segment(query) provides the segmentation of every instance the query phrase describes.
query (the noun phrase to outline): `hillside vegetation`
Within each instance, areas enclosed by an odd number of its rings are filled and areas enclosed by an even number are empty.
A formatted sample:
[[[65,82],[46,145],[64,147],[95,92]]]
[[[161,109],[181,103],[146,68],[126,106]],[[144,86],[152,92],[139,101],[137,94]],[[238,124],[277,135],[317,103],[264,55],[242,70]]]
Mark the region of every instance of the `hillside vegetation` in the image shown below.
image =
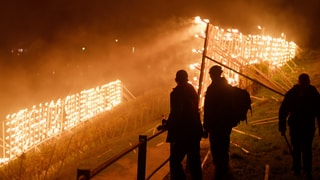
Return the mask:
[[[65,133],[58,137],[52,138],[45,143],[21,155],[21,156],[0,168],[0,179],[76,179],[76,168],[84,165],[93,167],[106,160],[132,144],[137,142],[137,138],[140,133],[157,126],[161,121],[162,115],[166,116],[169,111],[169,94],[172,87],[169,85],[145,93],[134,101],[126,102],[112,110],[85,122],[79,126]],[[231,171],[236,179],[264,179],[267,173],[269,179],[292,179],[292,175],[290,171],[291,165],[291,158],[289,150],[285,140],[278,131],[277,115],[280,104],[283,97],[263,87],[259,87],[252,95],[253,107],[253,114],[248,116],[248,123],[242,123],[232,132],[231,139],[230,153],[231,157]],[[306,72],[310,75],[312,84],[319,88],[320,86],[320,76],[319,72],[320,62],[320,58],[304,58],[311,56],[302,55],[294,61],[290,68],[285,69],[295,83],[298,76],[301,72]],[[314,178],[320,179],[320,139],[318,129],[317,130],[314,142]],[[204,177],[209,179],[213,173],[212,163],[209,155],[203,168]],[[202,156],[205,157],[209,149],[207,138],[202,140]]]

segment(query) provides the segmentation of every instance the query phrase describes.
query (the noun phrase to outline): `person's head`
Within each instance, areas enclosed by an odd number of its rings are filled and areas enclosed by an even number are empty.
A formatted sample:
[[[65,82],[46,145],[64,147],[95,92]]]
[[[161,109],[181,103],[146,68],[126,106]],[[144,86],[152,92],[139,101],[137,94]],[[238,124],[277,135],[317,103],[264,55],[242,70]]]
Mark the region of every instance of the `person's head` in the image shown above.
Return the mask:
[[[210,77],[212,78],[216,78],[221,77],[222,71],[223,73],[221,66],[215,65],[211,67],[209,71]]]
[[[188,81],[188,75],[186,71],[184,70],[181,70],[177,71],[176,75],[175,80],[178,84],[187,83]]]
[[[299,75],[298,82],[300,85],[305,86],[310,84],[310,79],[308,74],[304,73],[303,73]]]

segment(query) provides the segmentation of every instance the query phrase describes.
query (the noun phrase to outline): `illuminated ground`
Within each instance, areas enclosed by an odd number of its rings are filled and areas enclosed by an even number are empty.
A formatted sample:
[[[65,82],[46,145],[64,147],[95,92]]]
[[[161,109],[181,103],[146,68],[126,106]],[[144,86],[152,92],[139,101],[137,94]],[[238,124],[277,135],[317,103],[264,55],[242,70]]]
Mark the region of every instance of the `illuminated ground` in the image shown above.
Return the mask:
[[[249,116],[248,124],[243,123],[232,132],[230,150],[230,169],[233,179],[239,180],[254,179],[282,179],[286,180],[291,179],[303,179],[301,178],[294,177],[291,171],[291,158],[289,150],[284,138],[278,133],[277,114],[279,105],[279,101],[282,97],[264,89],[260,94],[255,95],[253,107],[253,116]],[[212,180],[214,172],[214,167],[211,161],[211,156],[208,152],[209,148],[209,144],[207,139],[203,139],[201,143],[201,151],[202,159],[206,161],[203,162],[203,172],[204,180]],[[320,142],[319,129],[317,129],[314,141],[313,152],[314,153],[313,166],[314,171],[313,174],[314,179],[320,179],[320,151]],[[320,87],[320,83],[319,79],[320,75],[317,69],[319,66],[319,62],[313,61],[305,61],[303,67],[300,72],[307,72],[310,74],[312,83],[318,87]],[[125,177],[134,179],[135,174],[130,177],[125,176]],[[163,179],[170,179],[167,174]],[[133,168],[132,172],[135,172],[135,168]]]

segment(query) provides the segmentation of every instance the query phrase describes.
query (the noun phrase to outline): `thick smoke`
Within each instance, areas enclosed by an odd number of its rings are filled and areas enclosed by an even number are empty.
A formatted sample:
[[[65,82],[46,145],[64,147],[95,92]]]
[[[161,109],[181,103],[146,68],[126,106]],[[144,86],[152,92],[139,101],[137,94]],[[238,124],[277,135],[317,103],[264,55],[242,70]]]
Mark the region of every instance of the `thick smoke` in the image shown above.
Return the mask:
[[[293,40],[300,46],[314,45],[310,39],[316,39],[316,29],[319,25],[316,16],[319,9],[319,2],[315,0],[299,1],[278,0],[264,1],[255,0],[215,1],[204,0],[196,1],[171,1],[155,0],[129,1],[121,0],[114,2],[97,1],[93,2],[73,0],[69,1],[60,1],[27,3],[23,4],[11,1],[4,3],[0,10],[0,20],[3,24],[0,35],[2,40],[0,53],[1,66],[2,114],[13,113],[20,109],[51,100],[62,97],[118,79],[122,80],[125,86],[136,95],[142,94],[149,89],[158,86],[174,86],[174,74],[179,69],[187,69],[186,65],[200,57],[195,57],[190,53],[194,45],[190,43],[192,34],[189,30],[189,18],[199,15],[204,18],[208,18],[213,24],[228,27],[236,28],[245,33],[261,33],[257,28],[258,24],[264,28],[264,33],[276,36],[284,32],[288,40]],[[19,48],[25,49],[24,53],[18,53]]]
[[[57,34],[54,42],[43,44],[36,42],[31,46],[36,47],[41,44],[37,49],[20,55],[12,54],[7,58],[11,61],[6,64],[7,67],[1,72],[5,75],[2,82],[3,96],[2,106],[7,108],[2,108],[3,113],[12,113],[24,108],[29,108],[34,105],[70,95],[79,92],[84,89],[92,88],[115,80],[120,79],[124,84],[134,95],[138,96],[151,89],[163,86],[172,87],[174,83],[174,76],[176,71],[183,68],[186,69],[188,64],[194,61],[191,56],[192,44],[187,42],[195,39],[192,31],[190,31],[191,23],[191,19],[173,18],[170,20],[158,23],[151,27],[143,29],[136,34],[130,36],[94,34],[98,27],[91,27],[91,31],[87,31],[81,28],[74,30],[64,30]]]

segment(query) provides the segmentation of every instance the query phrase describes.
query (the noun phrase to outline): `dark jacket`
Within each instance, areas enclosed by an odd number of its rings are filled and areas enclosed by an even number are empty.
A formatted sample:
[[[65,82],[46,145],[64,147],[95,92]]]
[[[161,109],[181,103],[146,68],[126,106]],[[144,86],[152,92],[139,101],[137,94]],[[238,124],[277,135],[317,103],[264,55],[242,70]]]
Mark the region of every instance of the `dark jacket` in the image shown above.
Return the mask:
[[[192,85],[188,83],[178,84],[173,90],[170,95],[170,112],[167,123],[168,133],[167,142],[172,142],[178,140],[190,140],[194,139],[197,140],[201,140],[202,134],[202,128],[199,111],[198,110],[198,97],[196,92]]]
[[[304,87],[300,85],[294,85],[294,87],[289,90],[285,95],[284,99],[280,107],[279,112],[279,131],[284,132],[286,128],[286,120],[288,116],[288,124],[290,128],[291,133],[297,132],[297,133],[310,131],[311,132],[315,130],[315,117],[318,117],[318,124],[320,121],[320,96],[317,90],[314,86],[310,85]]]
[[[206,92],[204,106],[204,124],[203,126],[205,130],[212,133],[213,132],[217,133],[222,132],[228,132],[232,126],[230,123],[230,119],[232,118],[231,109],[231,92],[232,88],[227,82],[224,78],[219,78],[210,84]]]

